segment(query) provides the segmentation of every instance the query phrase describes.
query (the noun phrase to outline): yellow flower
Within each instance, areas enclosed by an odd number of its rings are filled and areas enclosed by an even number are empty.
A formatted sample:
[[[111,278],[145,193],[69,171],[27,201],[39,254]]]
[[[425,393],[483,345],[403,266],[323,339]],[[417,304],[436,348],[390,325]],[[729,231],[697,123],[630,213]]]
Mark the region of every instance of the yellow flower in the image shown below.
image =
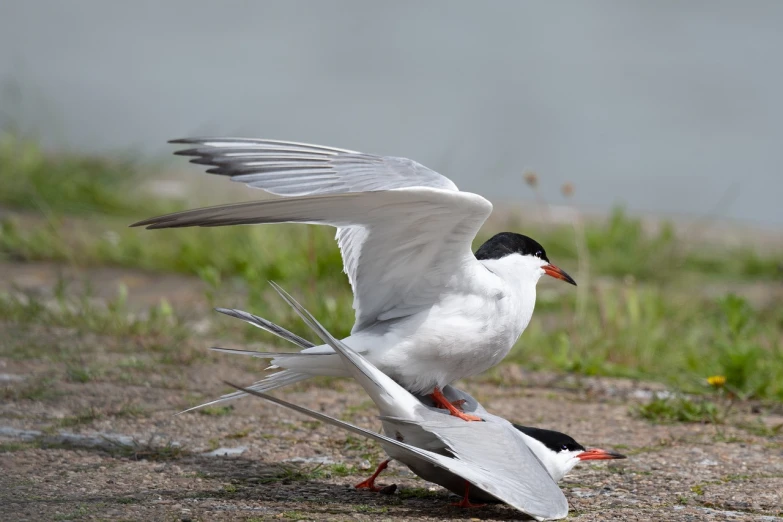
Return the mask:
[[[707,378],[707,383],[712,386],[717,388],[725,386],[726,381],[726,377],[721,375],[715,375]]]

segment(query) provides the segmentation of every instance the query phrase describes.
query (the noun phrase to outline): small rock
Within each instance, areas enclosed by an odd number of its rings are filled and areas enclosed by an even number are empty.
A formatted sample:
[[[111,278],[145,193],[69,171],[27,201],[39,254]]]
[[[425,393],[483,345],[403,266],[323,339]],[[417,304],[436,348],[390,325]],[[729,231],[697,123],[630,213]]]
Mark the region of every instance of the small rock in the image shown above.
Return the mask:
[[[284,460],[283,462],[315,464],[322,464],[326,465],[335,463],[335,461],[330,458],[325,456],[319,457],[297,457]]]
[[[211,457],[224,456],[235,455],[239,455],[245,452],[248,448],[245,446],[238,446],[240,447],[233,448],[221,447],[209,452],[203,453],[202,456]]]
[[[397,484],[393,484],[382,487],[379,492],[384,495],[390,495],[394,494],[397,488]]]

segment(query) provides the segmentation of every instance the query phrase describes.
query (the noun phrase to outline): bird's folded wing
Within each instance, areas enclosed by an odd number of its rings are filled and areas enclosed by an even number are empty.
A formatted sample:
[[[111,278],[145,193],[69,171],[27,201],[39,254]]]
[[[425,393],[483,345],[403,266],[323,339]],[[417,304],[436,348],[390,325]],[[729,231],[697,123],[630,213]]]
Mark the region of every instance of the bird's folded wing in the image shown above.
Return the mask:
[[[315,333],[343,359],[345,367],[368,394],[383,415],[406,418],[412,418],[418,409],[426,409],[412,394],[403,388],[359,354],[340,341],[335,338],[299,303],[276,283],[270,282],[273,287]]]
[[[472,470],[483,470],[494,482],[495,486],[513,491],[515,506],[530,514],[547,514],[546,518],[566,515],[568,510],[567,500],[560,489],[539,460],[516,434],[510,423],[504,421],[492,422],[467,422],[424,406],[412,395],[359,354],[333,336],[300,304],[276,284],[271,283],[275,289],[319,337],[343,357],[346,367],[380,409],[382,421],[415,424],[439,439],[459,461],[470,465]],[[485,489],[494,495],[494,491]]]
[[[156,228],[290,222],[326,224],[338,227],[337,239],[343,256],[344,267],[354,291],[355,332],[376,321],[406,316],[428,307],[436,299],[445,279],[477,263],[470,249],[475,235],[492,210],[492,204],[478,195],[459,191],[449,179],[413,161],[403,158],[377,156],[321,146],[279,141],[232,138],[197,138],[174,141],[195,146],[177,153],[196,157],[192,162],[214,166],[208,172],[228,176],[232,179],[283,197],[275,200],[193,210],[146,220],[135,224]]]
[[[386,446],[393,446],[399,451],[406,453],[412,457],[423,460],[457,475],[509,505],[539,520],[547,520],[563,518],[567,515],[567,503],[564,511],[559,503],[548,504],[544,501],[532,504],[524,492],[520,493],[519,485],[523,480],[522,476],[510,477],[505,473],[496,475],[496,470],[482,466],[476,466],[459,458],[451,458],[406,444],[386,436],[339,420],[327,415],[251,389],[242,388],[230,383],[226,383],[242,392],[251,394],[307,415],[321,421],[374,440]]]
[[[427,419],[417,423],[425,431],[436,434],[445,444],[455,456],[464,462],[481,467],[491,473],[495,480],[510,484],[515,484],[515,493],[526,508],[536,512],[551,511],[566,514],[568,510],[567,500],[557,484],[540,461],[515,432],[510,423],[492,422],[467,422],[457,423],[445,415],[428,413],[423,416]]]

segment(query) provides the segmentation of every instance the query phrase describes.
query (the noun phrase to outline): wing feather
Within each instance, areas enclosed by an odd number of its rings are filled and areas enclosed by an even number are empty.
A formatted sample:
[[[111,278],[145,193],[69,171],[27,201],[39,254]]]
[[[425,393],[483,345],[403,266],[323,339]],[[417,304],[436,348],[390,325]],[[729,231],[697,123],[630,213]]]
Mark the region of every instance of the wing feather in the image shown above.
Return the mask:
[[[383,445],[392,447],[414,459],[422,460],[457,475],[520,511],[528,514],[538,520],[562,519],[568,514],[568,506],[558,502],[554,505],[549,503],[544,499],[534,502],[519,491],[520,484],[524,481],[520,475],[510,476],[506,474],[498,475],[492,465],[488,466],[458,457],[448,457],[398,441],[382,434],[341,421],[330,416],[286,401],[250,388],[243,388],[227,382],[231,386],[241,392],[253,395],[309,416],[318,420],[376,441]],[[558,490],[561,497],[563,493]]]
[[[476,194],[460,192],[451,180],[416,162],[405,158],[371,155],[343,149],[283,141],[238,138],[192,138],[172,142],[192,145],[176,154],[192,157],[192,162],[213,167],[207,171],[283,197],[278,199],[187,211],[142,221],[133,225],[162,228],[292,222],[333,225],[338,228],[336,238],[342,254],[345,271],[354,292],[355,332],[379,321],[406,316],[427,308],[436,301],[448,278],[471,269],[477,262],[471,251],[472,240],[492,210],[492,204]]]

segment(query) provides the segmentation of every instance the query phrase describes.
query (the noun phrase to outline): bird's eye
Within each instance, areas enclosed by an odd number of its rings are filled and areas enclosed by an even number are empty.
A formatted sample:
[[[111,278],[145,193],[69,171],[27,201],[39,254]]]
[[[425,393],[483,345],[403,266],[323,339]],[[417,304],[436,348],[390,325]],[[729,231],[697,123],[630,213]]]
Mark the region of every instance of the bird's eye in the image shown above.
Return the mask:
[[[539,250],[540,251],[536,251],[534,255],[539,258],[541,258],[543,256],[543,252]]]
[[[561,451],[565,451],[569,450],[569,449],[568,445],[564,444],[565,445],[562,445],[560,449]]]

